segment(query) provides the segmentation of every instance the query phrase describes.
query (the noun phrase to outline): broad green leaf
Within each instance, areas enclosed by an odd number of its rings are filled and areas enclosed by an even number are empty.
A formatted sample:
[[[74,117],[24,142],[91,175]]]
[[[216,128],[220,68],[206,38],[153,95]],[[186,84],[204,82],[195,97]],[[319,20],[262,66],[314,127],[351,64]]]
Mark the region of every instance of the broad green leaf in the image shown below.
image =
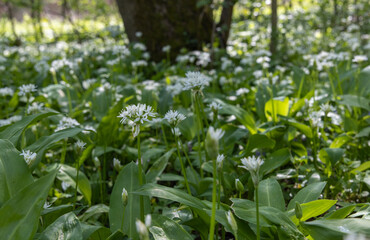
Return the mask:
[[[370,236],[370,220],[364,219],[333,219],[329,220],[318,220],[310,222],[303,223],[304,228],[307,229],[311,236],[316,240],[334,240],[341,239],[348,234],[361,234],[365,236]]]
[[[12,197],[19,191],[26,186],[34,181],[27,164],[23,158],[20,153],[9,140],[0,139],[0,206]]]
[[[258,187],[259,199],[259,204],[261,205],[273,207],[283,211],[285,210],[285,203],[282,191],[280,185],[275,179],[271,178],[264,180],[260,182]]]
[[[54,134],[48,136],[44,136],[39,139],[31,145],[25,148],[33,152],[37,152],[37,155],[36,159],[29,168],[33,169],[39,164],[43,157],[45,151],[55,143],[63,139],[64,139],[75,136],[83,130],[84,129],[76,128],[68,128],[70,129],[66,129],[53,133]]]
[[[299,191],[296,195],[289,203],[287,209],[288,210],[294,209],[295,205],[295,202],[297,202],[301,204],[317,200],[324,188],[326,184],[326,182],[315,182],[305,187]]]
[[[85,222],[90,218],[97,215],[99,216],[101,215],[109,212],[109,207],[103,204],[98,204],[93,206],[88,209],[80,216],[78,217],[82,220],[81,221]]]
[[[298,129],[299,130],[309,138],[312,138],[312,129],[308,126],[304,124],[298,122],[294,120],[288,120],[286,123],[289,125],[294,127]]]
[[[337,148],[324,148],[320,150],[319,154],[320,160],[326,164],[327,164],[331,163],[333,166],[338,162],[340,161],[343,156],[345,149]]]
[[[61,166],[57,175],[58,179],[67,183],[72,187],[75,188],[76,184],[77,174],[77,170],[71,166],[64,164],[59,165]],[[88,179],[84,173],[80,170],[79,173],[78,182],[78,186],[77,190],[82,194],[87,201],[90,206],[91,204],[91,195],[92,195],[90,183]]]
[[[111,233],[109,229],[105,227],[101,226],[92,225],[81,222],[80,224],[82,228],[82,230],[83,240],[100,240],[107,239],[110,235]]]
[[[304,203],[300,205],[302,209],[303,217],[302,215],[301,221],[303,222],[313,217],[316,217],[324,213],[332,207],[337,201],[335,200],[328,200],[324,199],[322,200],[317,200],[306,203]],[[297,226],[299,222],[295,215],[294,210],[295,209],[292,209],[287,212],[290,217]]]
[[[193,239],[191,235],[180,225],[176,222],[162,215],[152,215],[152,223],[149,229],[153,236],[156,240],[172,239],[183,240],[191,240]]]
[[[352,138],[346,135],[342,135],[344,136],[339,136],[333,140],[333,141],[330,146],[330,148],[339,148],[343,145],[351,140]]]
[[[260,212],[260,225],[264,227],[270,227],[273,225],[282,226],[289,236],[289,234],[295,235],[300,234],[297,228],[285,212],[283,212],[276,208],[264,206],[260,206],[259,210]],[[236,216],[250,223],[256,224],[256,212],[255,203],[248,200],[240,199],[231,199],[232,203],[232,208]]]
[[[268,121],[273,121],[275,122],[279,121],[279,115],[282,116],[288,116],[289,112],[289,98],[285,97],[284,100],[276,99],[271,99],[265,103],[265,115]]]
[[[148,183],[151,182],[156,182],[158,177],[160,176],[166,167],[168,163],[168,161],[171,156],[176,149],[171,149],[171,150],[164,154],[164,155],[154,162],[154,163],[150,168],[146,174],[146,178]]]
[[[22,239],[31,239],[36,232],[40,215],[48,193],[55,179],[56,171],[54,171],[23,188],[4,204],[0,209],[0,237],[5,240]]]
[[[73,211],[73,205],[71,204],[62,204],[64,205],[51,206],[43,209],[41,216],[43,220],[43,228],[45,228],[52,223],[58,218],[63,215],[69,212]]]
[[[346,105],[353,107],[357,107],[362,108],[368,111],[370,111],[370,101],[364,97],[352,95],[341,95],[343,96],[338,96],[339,98],[338,103]]]
[[[37,121],[52,115],[54,115],[59,114],[56,112],[48,112],[44,113],[40,113],[29,116],[24,117],[23,119],[13,124],[6,128],[1,132],[0,133],[0,139],[7,139],[15,145],[17,145],[21,135],[26,128]]]
[[[282,148],[272,153],[265,161],[261,168],[260,172],[264,173],[262,174],[267,174],[271,172],[289,162],[291,156],[288,148]]]
[[[50,225],[39,235],[38,239],[41,240],[53,240],[61,238],[64,239],[77,240],[81,240],[82,238],[82,229],[80,223],[80,222],[76,216],[73,212],[70,212],[65,214],[58,218],[55,222]]]
[[[235,115],[235,116],[239,122],[243,124],[251,133],[251,134],[255,134],[257,131],[257,129],[255,125],[255,121],[252,114],[241,108],[233,105],[222,102],[222,109],[220,109],[220,114],[224,114]]]
[[[138,166],[133,162],[131,162],[122,169],[117,177],[111,196],[110,201],[109,219],[111,232],[118,230],[120,230],[126,234],[131,238],[138,239],[139,237],[137,233],[135,223],[136,219],[140,219],[140,196],[133,193],[140,188],[138,177]],[[122,191],[124,187],[128,193],[128,203],[126,207],[123,206],[122,199]],[[148,213],[150,208],[149,198],[144,197],[144,215]],[[122,227],[122,220],[123,222],[123,230]],[[123,211],[124,213],[124,220],[123,217]]]
[[[353,212],[356,207],[356,205],[349,205],[351,206],[347,206],[334,211],[328,215],[325,219],[343,219],[347,217],[347,216]]]
[[[182,204],[202,210],[203,209],[208,209],[207,205],[197,198],[190,195],[181,190],[164,186],[150,183],[143,186],[135,192],[137,194],[157,197],[166,199],[178,202]]]
[[[370,161],[367,161],[363,163],[358,167],[352,170],[351,169],[351,173],[362,172],[370,168]]]
[[[255,149],[270,149],[274,147],[276,142],[265,135],[259,134],[254,134],[249,137],[246,148],[246,152],[249,153],[253,151]]]

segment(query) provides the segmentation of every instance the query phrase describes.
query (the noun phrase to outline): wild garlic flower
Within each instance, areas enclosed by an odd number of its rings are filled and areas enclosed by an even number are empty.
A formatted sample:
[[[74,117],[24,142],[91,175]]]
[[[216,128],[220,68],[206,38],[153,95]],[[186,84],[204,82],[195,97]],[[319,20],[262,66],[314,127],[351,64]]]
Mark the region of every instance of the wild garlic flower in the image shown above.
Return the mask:
[[[43,111],[44,104],[42,103],[33,102],[32,105],[29,105],[27,110],[27,114],[29,114],[41,111],[42,109]]]
[[[137,137],[140,132],[140,126],[146,122],[150,121],[151,119],[152,118],[156,116],[156,113],[154,113],[152,107],[145,104],[138,104],[136,105],[130,105],[126,107],[126,108],[122,110],[118,117],[123,119],[119,120],[122,124],[126,123],[130,126],[132,127],[133,137]]]
[[[165,114],[164,119],[166,119],[168,121],[171,126],[176,126],[182,121],[186,119],[185,115],[182,114],[177,111],[171,110],[170,110]]]
[[[221,104],[214,101],[214,103],[213,101],[210,105],[209,103],[209,108],[213,111],[217,111],[221,109],[222,109],[222,105]]]
[[[172,128],[171,131],[176,137],[179,137],[181,134],[181,132],[179,128],[175,127],[176,128]]]
[[[79,139],[76,143],[76,147],[81,150],[83,150],[85,147],[86,143],[80,140]]]
[[[0,88],[0,96],[4,97],[7,96],[12,96],[14,93],[13,89],[12,89],[8,87],[3,87],[5,88]]]
[[[33,152],[32,152],[29,150],[22,150],[22,153],[20,155],[24,157],[24,159],[28,165],[30,165],[35,161],[37,154]]]
[[[356,55],[356,57],[355,55],[352,61],[352,62],[356,62],[356,63],[360,62],[364,62],[368,60],[367,56],[365,55]]]
[[[68,117],[63,117],[59,122],[59,123],[55,131],[56,132],[69,128],[73,128],[77,126],[80,126],[80,122],[79,124],[75,119]]]
[[[152,220],[151,214],[147,214],[145,217],[145,224],[147,227],[151,226]]]
[[[170,52],[171,46],[169,45],[167,45],[163,47],[162,50],[164,52]]]
[[[326,115],[325,114],[324,112],[320,110],[321,111],[316,111],[312,112],[309,114],[309,118],[311,122],[313,127],[323,128],[324,124],[321,118],[321,117]]]
[[[225,158],[226,157],[222,154],[219,154],[217,157],[217,163],[220,164],[222,163]]]
[[[259,170],[264,161],[259,157],[252,156],[247,158],[242,158],[241,161],[243,165],[239,167],[241,167],[244,168],[250,172],[253,181],[255,186],[257,186],[259,182]]]
[[[336,109],[328,103],[324,104],[321,104],[320,107],[321,111],[325,112],[326,113],[335,111]]]
[[[36,85],[32,84],[25,84],[19,87],[19,96],[24,96],[33,92],[36,92],[37,90],[37,89]]]
[[[203,89],[204,87],[209,85],[209,83],[211,80],[212,79],[199,72],[191,72],[191,71],[186,73],[186,78],[182,81],[184,90],[189,90],[191,89],[195,91],[199,91]]]
[[[136,229],[139,235],[141,240],[149,240],[149,233],[147,227],[144,223],[137,219],[135,223],[136,225]]]

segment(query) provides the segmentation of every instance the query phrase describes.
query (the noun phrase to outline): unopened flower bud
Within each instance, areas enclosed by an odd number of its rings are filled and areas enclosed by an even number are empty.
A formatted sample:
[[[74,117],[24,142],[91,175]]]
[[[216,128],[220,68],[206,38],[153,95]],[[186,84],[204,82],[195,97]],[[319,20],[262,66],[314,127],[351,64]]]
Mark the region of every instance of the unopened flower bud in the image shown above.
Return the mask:
[[[113,165],[116,171],[119,172],[120,171],[122,166],[121,165],[120,161],[116,158],[114,158],[113,161]]]
[[[218,155],[219,149],[219,139],[221,139],[224,134],[224,131],[221,129],[216,129],[216,130],[211,126],[208,131],[207,134],[206,138],[205,143],[206,150],[211,159],[216,159]]]
[[[100,159],[99,161],[98,157],[94,157],[93,160],[93,164],[94,162],[95,167],[99,168],[100,166]]]
[[[302,209],[299,203],[297,202],[295,202],[295,214],[296,218],[300,220],[302,217],[303,216]]]
[[[237,228],[238,230],[237,224],[232,212],[230,211],[229,210],[226,214],[227,220],[232,229],[234,234],[238,233],[237,232]]]
[[[147,227],[144,223],[137,219],[136,222],[136,229],[139,235],[139,238],[142,240],[149,240],[149,233]]]
[[[244,187],[240,180],[238,178],[236,179],[235,180],[235,186],[237,190],[237,191],[242,192],[244,191]]]
[[[126,189],[124,187],[122,190],[122,202],[123,206],[126,206],[128,203],[128,193]]]

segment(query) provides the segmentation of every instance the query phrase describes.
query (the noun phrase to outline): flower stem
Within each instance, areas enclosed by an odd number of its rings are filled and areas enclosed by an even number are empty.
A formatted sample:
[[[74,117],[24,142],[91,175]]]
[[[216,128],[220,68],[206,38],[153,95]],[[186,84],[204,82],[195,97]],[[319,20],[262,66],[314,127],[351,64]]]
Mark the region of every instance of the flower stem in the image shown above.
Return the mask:
[[[163,124],[161,124],[162,134],[163,132],[163,137],[165,144],[168,150],[169,148],[166,136]]]
[[[125,205],[123,208],[122,217],[121,228],[122,232],[124,232],[123,225],[124,227],[124,223],[125,209]]]
[[[200,174],[202,179],[204,176],[203,170],[202,167],[203,162],[202,158],[201,149],[201,140],[200,135],[202,131],[203,133],[203,129],[201,117],[200,115],[198,102],[197,93],[194,93],[194,105],[195,115],[197,116],[198,128],[199,128],[197,133],[198,147],[198,158],[199,158]]]
[[[256,212],[257,228],[257,240],[260,240],[260,228],[259,213],[259,203],[258,194],[259,196],[258,191],[258,183],[256,186]]]
[[[181,166],[182,172],[184,176],[185,184],[189,195],[192,195],[191,192],[187,178],[186,170],[183,162],[181,156],[179,146],[178,139],[179,138],[175,136],[177,150],[178,156]]]
[[[139,174],[138,172],[139,182],[140,186],[143,185],[142,170],[141,154],[140,143],[140,133],[137,137],[138,153],[138,168]],[[140,196],[140,220],[143,221],[144,221],[144,207],[143,196]]]
[[[210,225],[209,236],[209,240],[213,240],[214,238],[215,224],[216,206],[217,190],[216,192],[217,186],[216,182],[217,180],[217,166],[216,159],[213,159],[213,178],[212,197],[212,211]]]
[[[77,196],[78,183],[79,179],[79,170],[80,166],[79,163],[79,159],[77,159],[76,166],[76,172],[77,170],[76,178],[75,193],[74,205],[74,209],[76,208]]]

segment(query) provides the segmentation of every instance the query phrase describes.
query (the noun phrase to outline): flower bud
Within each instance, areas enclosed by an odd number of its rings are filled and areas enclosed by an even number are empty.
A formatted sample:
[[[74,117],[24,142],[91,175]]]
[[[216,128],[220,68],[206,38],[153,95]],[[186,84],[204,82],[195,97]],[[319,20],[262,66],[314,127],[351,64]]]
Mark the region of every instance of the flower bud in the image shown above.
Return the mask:
[[[237,234],[237,228],[238,230],[237,224],[232,212],[229,210],[226,214],[227,220],[232,229],[234,234]]]
[[[300,220],[302,217],[303,216],[302,209],[299,203],[297,202],[295,202],[295,214],[296,218]]]
[[[237,190],[237,191],[242,192],[244,191],[244,187],[240,180],[238,178],[236,179],[235,180],[235,186]]]
[[[120,171],[122,166],[121,167],[120,161],[116,158],[114,158],[113,161],[113,165],[115,170],[118,172]]]
[[[100,159],[99,161],[98,157],[94,157],[93,160],[93,164],[94,162],[95,167],[99,168],[100,166]]]
[[[221,129],[216,129],[216,130],[211,126],[208,131],[207,134],[205,142],[205,147],[208,154],[211,159],[216,159],[218,155],[219,149],[219,142],[218,144],[219,139],[221,139],[224,134],[224,131]]]
[[[122,202],[123,206],[126,206],[128,203],[128,193],[126,189],[124,187],[122,190]]]
[[[144,223],[137,219],[136,222],[136,229],[139,235],[139,238],[142,240],[149,240],[149,233],[147,227]]]

